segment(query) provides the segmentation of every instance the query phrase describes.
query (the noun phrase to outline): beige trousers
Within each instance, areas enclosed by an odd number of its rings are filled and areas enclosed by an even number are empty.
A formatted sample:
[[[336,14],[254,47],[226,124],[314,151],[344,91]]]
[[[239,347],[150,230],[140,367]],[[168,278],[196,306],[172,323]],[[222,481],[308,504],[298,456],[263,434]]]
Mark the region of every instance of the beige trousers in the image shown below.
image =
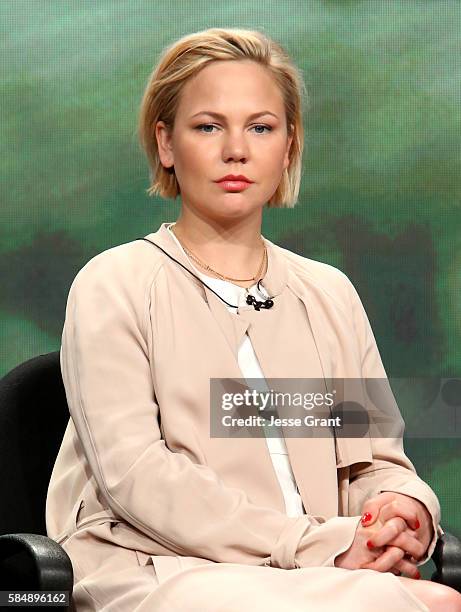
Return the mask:
[[[94,537],[88,530],[73,535],[62,545],[71,558],[74,569],[73,605],[76,612],[244,612],[248,610],[255,612],[352,612],[407,612],[418,611],[429,612],[429,608],[404,587],[399,579],[389,572],[383,573],[365,569],[353,570],[331,567],[316,567],[291,570],[229,563],[206,564],[189,568],[173,575],[158,575],[150,559],[147,563],[134,551]]]

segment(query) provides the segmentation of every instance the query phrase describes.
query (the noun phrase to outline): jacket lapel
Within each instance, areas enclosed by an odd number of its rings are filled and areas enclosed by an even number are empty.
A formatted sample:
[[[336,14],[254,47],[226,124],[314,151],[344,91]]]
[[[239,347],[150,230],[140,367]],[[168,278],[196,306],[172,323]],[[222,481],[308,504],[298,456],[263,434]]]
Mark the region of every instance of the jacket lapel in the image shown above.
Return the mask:
[[[202,297],[208,304],[212,315],[218,324],[233,354],[237,357],[238,348],[248,328],[248,323],[235,314],[228,311],[225,305],[200,279],[196,278],[196,273],[188,258],[178,246],[168,230],[169,222],[161,223],[160,228],[154,233],[145,236],[162,248],[167,254],[175,259],[179,262],[180,266],[166,256],[167,265],[176,266],[180,273],[186,276],[196,286]]]
[[[336,354],[335,364],[332,360],[332,352],[327,340],[327,336],[325,332],[327,321],[337,323],[337,328],[341,330],[342,338],[347,338],[350,343],[354,343],[355,339],[347,321],[338,321],[336,313],[331,312],[325,318],[325,312],[329,307],[325,299],[321,296],[315,284],[308,285],[301,283],[293,274],[290,278],[290,285],[294,290],[303,304],[308,318],[317,349],[322,368],[323,375],[328,384],[334,378],[348,377],[344,363],[352,353],[352,346],[344,346],[345,340],[341,341]],[[360,462],[372,463],[373,459],[370,436],[350,438],[337,435],[335,440],[336,456],[336,468],[342,468]],[[361,371],[354,372],[354,378],[361,378]],[[326,449],[322,448],[319,452],[321,453]]]

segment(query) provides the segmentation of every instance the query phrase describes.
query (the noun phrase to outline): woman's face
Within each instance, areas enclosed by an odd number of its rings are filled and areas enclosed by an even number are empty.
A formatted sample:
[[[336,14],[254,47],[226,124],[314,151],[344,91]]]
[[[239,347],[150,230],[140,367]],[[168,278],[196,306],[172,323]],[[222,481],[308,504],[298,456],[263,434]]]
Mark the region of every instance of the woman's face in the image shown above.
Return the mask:
[[[256,215],[260,217],[263,206],[275,192],[280,182],[283,171],[289,164],[288,154],[292,139],[288,137],[283,99],[280,90],[267,69],[251,60],[235,61],[217,61],[207,66],[185,84],[182,90],[172,133],[168,133],[162,120],[157,123],[156,130],[161,163],[166,167],[174,166],[181,193],[182,205],[193,209],[198,216],[223,221],[231,221]],[[227,174],[242,175],[253,181],[245,190],[228,191],[216,181]],[[205,111],[219,114],[210,116]]]

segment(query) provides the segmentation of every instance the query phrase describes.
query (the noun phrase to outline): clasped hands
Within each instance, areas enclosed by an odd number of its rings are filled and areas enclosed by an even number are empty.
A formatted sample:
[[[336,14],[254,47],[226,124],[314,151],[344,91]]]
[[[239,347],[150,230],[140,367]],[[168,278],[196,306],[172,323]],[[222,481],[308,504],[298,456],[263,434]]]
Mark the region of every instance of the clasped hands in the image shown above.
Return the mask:
[[[365,502],[362,509],[362,519],[357,529],[356,537],[350,548],[335,559],[335,565],[341,567],[368,569],[384,572],[389,571],[397,575],[405,574],[412,578],[420,578],[420,574],[415,564],[423,558],[433,537],[434,533],[432,518],[425,505],[411,496],[390,491],[381,493]]]

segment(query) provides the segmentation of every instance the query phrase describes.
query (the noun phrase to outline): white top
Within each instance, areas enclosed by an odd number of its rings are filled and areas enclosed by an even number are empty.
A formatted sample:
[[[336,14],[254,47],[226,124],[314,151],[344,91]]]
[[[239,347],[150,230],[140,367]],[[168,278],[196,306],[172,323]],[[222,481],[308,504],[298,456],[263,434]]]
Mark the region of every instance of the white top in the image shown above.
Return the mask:
[[[296,517],[305,514],[304,508],[297,487],[293,472],[290,464],[285,442],[281,428],[271,427],[272,431],[277,430],[278,437],[265,437],[268,446],[272,462],[284,496],[287,516]],[[196,274],[209,286],[228,302],[232,304],[236,304],[237,308],[225,305],[229,311],[236,313],[238,307],[246,304],[246,289],[229,281],[216,278],[204,274],[195,267],[170,228],[175,223],[170,223],[167,227],[177,244],[189,261]],[[269,390],[267,386],[256,355],[247,332],[243,338],[238,351],[238,361],[240,369],[245,379],[262,378],[260,390]],[[257,282],[247,290],[260,301],[262,297],[257,290]],[[265,291],[265,295],[269,297]]]

